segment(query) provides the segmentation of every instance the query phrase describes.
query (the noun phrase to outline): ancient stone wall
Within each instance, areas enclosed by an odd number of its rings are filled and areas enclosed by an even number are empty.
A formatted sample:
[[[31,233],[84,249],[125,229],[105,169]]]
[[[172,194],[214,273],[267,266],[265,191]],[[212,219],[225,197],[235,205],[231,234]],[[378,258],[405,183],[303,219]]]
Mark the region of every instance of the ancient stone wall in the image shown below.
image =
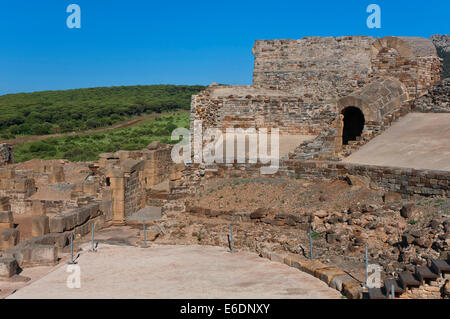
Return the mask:
[[[358,176],[368,178],[376,185],[387,190],[404,194],[412,195],[417,194],[427,196],[443,196],[450,197],[450,173],[446,171],[428,170],[424,170],[396,167],[389,167],[370,165],[363,165],[330,161],[314,161],[287,160],[280,162],[280,169],[274,174],[263,176],[268,177],[309,178],[322,178],[341,179],[347,176]],[[252,178],[261,176],[261,172],[260,168],[265,165],[259,163],[255,164],[216,164],[207,166],[202,168],[198,164],[185,168],[185,186],[190,181],[190,188],[185,190],[187,195],[190,192],[195,192],[196,187],[203,176],[206,178],[216,177],[221,178]]]
[[[325,161],[310,161],[306,162],[296,161],[286,161],[284,164],[295,172],[296,176],[307,178],[342,178],[349,175],[368,177],[373,182],[377,185],[387,190],[405,194],[416,194],[428,196],[450,196],[450,173],[446,171],[427,170],[423,170],[395,167],[388,167],[369,165],[362,165],[346,163],[341,163]]]
[[[0,198],[9,198],[9,203],[11,210],[15,213],[21,214],[25,212],[25,203],[26,199],[36,192],[35,180],[26,176],[19,174],[17,174],[15,170],[10,168],[0,168]]]
[[[409,96],[414,97],[418,97],[426,93],[428,88],[438,82],[440,79],[439,75],[440,71],[440,62],[438,56],[414,57],[407,58],[400,56],[398,52],[393,48],[383,48],[372,60],[372,67],[374,72],[381,76],[388,76],[395,77],[402,81],[407,87]]]
[[[316,101],[321,101],[347,95],[356,89],[363,86],[369,81],[371,70],[371,44],[375,40],[371,37],[361,36],[352,36],[348,37],[307,37],[296,40],[257,40],[253,48],[253,53],[255,57],[253,79],[253,85],[261,87],[288,91],[302,98],[311,98]]]
[[[155,145],[155,149],[149,150],[145,150],[143,153],[143,157],[145,162],[144,167],[140,174],[141,183],[143,184],[145,188],[149,188],[154,186],[170,178],[171,169],[174,164],[171,158],[171,147],[159,147],[159,145]]]
[[[337,102],[354,97],[353,101],[365,101],[354,106],[371,105],[363,110],[369,130],[373,125],[378,126],[407,100],[413,99],[426,93],[429,87],[440,81],[441,63],[432,41],[422,38],[388,37],[376,40],[370,37],[357,36],[353,37],[309,37],[296,40],[257,40],[253,49],[255,57],[253,86],[219,86],[215,83],[192,98],[191,109],[191,130],[193,120],[202,120],[203,128],[214,127],[223,129],[229,127],[278,127],[281,133],[292,134],[310,134],[317,135],[337,118],[343,106]]]
[[[11,164],[14,163],[14,153],[12,147],[11,147],[7,144],[0,144],[0,166],[3,166],[7,164]]]
[[[319,133],[323,128],[330,124],[336,115],[336,103],[310,102],[305,102],[304,99],[290,95],[263,95],[262,93],[257,95],[245,94],[233,94],[212,98],[215,93],[213,87],[193,98],[193,115],[192,120],[202,120],[203,128],[214,127],[224,130],[227,128],[279,128],[281,134],[297,134],[314,135]]]
[[[434,113],[450,113],[450,78],[446,79],[432,87],[427,94],[413,101],[414,109],[415,112]]]
[[[105,181],[102,186],[102,190],[105,194],[109,192],[113,207],[113,222],[116,224],[125,224],[126,218],[145,206],[148,202],[147,197],[152,187],[170,179],[172,169],[175,165],[171,158],[171,146],[160,146],[158,142],[153,142],[145,149],[137,151],[120,151],[113,154],[107,153],[101,154],[98,164],[100,171],[100,175],[104,175]]]
[[[143,197],[142,199],[143,193],[142,186],[140,182],[139,175],[139,171],[134,171],[129,174],[126,174],[126,180],[124,196],[124,215],[125,217],[129,216],[140,209],[142,207]]]

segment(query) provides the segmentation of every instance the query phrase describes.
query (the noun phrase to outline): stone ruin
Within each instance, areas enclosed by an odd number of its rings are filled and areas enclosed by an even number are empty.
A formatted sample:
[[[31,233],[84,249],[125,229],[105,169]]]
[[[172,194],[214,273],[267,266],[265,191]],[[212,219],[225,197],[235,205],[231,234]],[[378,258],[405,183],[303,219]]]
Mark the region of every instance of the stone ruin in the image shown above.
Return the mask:
[[[255,59],[252,86],[226,86],[214,84],[191,98],[191,122],[202,119],[204,128],[279,128],[282,135],[310,135],[313,139],[303,143],[282,159],[279,171],[271,177],[293,179],[335,179],[339,180],[362,179],[393,196],[433,196],[450,197],[450,172],[349,164],[339,161],[383,131],[394,121],[414,109],[421,112],[449,112],[448,80],[441,82],[441,61],[432,42],[424,38],[348,36],[344,37],[309,37],[296,40],[258,40],[252,49]],[[189,201],[210,178],[260,178],[260,164],[174,164],[171,158],[171,146],[153,142],[146,149],[100,154],[98,162],[72,163],[64,160],[50,161],[35,160],[14,165],[12,148],[1,145],[0,197],[0,278],[15,277],[19,267],[54,264],[68,254],[70,233],[77,239],[88,234],[93,226],[98,229],[114,225],[140,225],[143,218],[153,219],[166,218],[164,226],[174,230],[175,243],[183,242],[181,228],[195,222],[181,214],[205,217],[209,220],[196,235],[215,234],[210,243],[227,245],[216,240],[228,229],[213,223],[220,218],[250,223],[249,230],[236,247],[247,247],[273,260],[281,261],[317,276],[352,298],[361,298],[361,285],[332,266],[291,257],[298,252],[279,239],[287,257],[264,246],[267,238],[260,234],[271,234],[272,238],[290,236],[291,226],[306,230],[307,220],[272,210],[256,210],[250,213],[218,211],[189,206]],[[434,235],[442,250],[448,251],[449,221],[438,219]],[[316,230],[323,228],[330,241],[338,237],[322,226],[332,220],[347,221],[347,211],[341,217],[327,213],[321,217],[314,217]],[[357,214],[369,212],[380,214],[386,207],[391,217],[403,209],[396,206],[359,208]],[[152,228],[148,229],[147,238],[152,241],[165,236],[165,232],[151,222]],[[360,235],[350,238],[353,251],[358,252],[364,239]],[[331,279],[343,277],[344,284]],[[252,237],[251,230],[263,229]],[[436,297],[434,286],[431,296]]]
[[[231,127],[250,128],[279,128],[282,134],[319,135],[318,139],[296,151],[298,158],[337,159],[350,153],[355,144],[366,142],[380,132],[394,120],[410,110],[409,102],[427,93],[429,88],[441,81],[441,61],[431,40],[413,37],[387,37],[376,39],[366,36],[334,37],[308,37],[297,40],[257,40],[253,48],[254,60],[253,84],[249,86],[219,86],[214,84],[199,94],[193,97],[191,106],[192,120],[202,120],[204,128],[216,127],[224,130]]]

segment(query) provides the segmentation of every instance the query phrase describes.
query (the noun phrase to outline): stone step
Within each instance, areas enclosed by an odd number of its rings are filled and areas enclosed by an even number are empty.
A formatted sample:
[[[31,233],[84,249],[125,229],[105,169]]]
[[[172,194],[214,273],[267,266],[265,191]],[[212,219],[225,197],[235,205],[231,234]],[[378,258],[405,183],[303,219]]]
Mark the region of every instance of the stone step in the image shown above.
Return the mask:
[[[399,295],[403,293],[404,291],[404,290],[399,284],[398,280],[394,279],[386,279],[384,282],[384,286],[383,288],[386,295],[390,296],[391,292],[391,286],[394,285],[394,293],[395,295]]]
[[[369,288],[368,290],[369,298],[372,299],[387,299],[386,295],[383,292],[381,288]]]
[[[447,261],[443,260],[436,260],[432,259],[431,262],[431,270],[438,274],[445,273],[450,273],[450,265]]]
[[[405,289],[409,287],[418,287],[420,286],[420,282],[414,277],[413,273],[412,273],[408,271],[404,271],[399,274],[399,279],[403,288]]]
[[[416,266],[416,274],[417,278],[421,281],[421,284],[423,284],[425,279],[426,280],[429,279],[434,280],[438,278],[439,276],[438,274],[432,271],[427,267]]]

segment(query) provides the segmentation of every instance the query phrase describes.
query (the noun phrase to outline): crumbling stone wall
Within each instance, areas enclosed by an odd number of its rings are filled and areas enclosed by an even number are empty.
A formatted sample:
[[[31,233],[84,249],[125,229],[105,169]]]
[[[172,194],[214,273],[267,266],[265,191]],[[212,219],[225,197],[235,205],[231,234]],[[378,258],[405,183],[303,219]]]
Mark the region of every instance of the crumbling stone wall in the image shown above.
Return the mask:
[[[124,197],[124,201],[125,217],[130,215],[139,210],[142,206],[143,198],[142,200],[143,192],[140,182],[139,175],[139,171],[132,171],[126,178],[126,183]]]
[[[35,182],[34,179],[25,176],[17,173],[14,169],[10,168],[0,168],[0,198],[8,198],[10,207],[13,213],[23,214],[25,211],[25,203],[26,199],[36,192]]]
[[[321,101],[345,95],[364,85],[369,81],[371,70],[370,66],[372,37],[362,36],[351,36],[349,37],[307,37],[296,40],[260,40],[256,41],[252,51],[255,57],[253,78],[253,85],[261,87],[288,91],[299,97],[317,101]]]
[[[193,115],[192,120],[202,120],[203,128],[214,127],[225,130],[227,128],[279,128],[282,134],[299,134],[312,135],[317,134],[329,123],[336,117],[336,104],[332,102],[328,103],[318,102],[307,102],[301,97],[285,94],[277,94],[277,92],[263,91],[268,95],[265,95],[261,92],[249,92],[245,90],[231,92],[226,96],[220,95],[220,90],[226,88],[212,86],[208,89],[193,97]]]
[[[278,127],[281,133],[292,134],[318,134],[337,120],[342,109],[338,101],[354,95],[358,92],[370,99],[375,98],[376,102],[370,100],[365,102],[375,109],[366,108],[364,114],[369,120],[368,126],[370,130],[375,129],[400,107],[401,102],[413,99],[426,93],[429,87],[440,81],[441,63],[431,40],[421,38],[389,37],[375,40],[371,37],[356,36],[354,37],[309,37],[296,40],[257,40],[253,49],[255,57],[253,86],[220,86],[213,84],[205,90],[192,98],[191,109],[191,129],[193,120],[202,120],[203,128],[214,127],[224,129],[228,127]],[[370,127],[371,122],[378,122],[374,127]]]
[[[389,191],[411,195],[417,194],[427,196],[441,196],[450,197],[450,173],[445,171],[392,167],[377,166],[373,165],[364,165],[331,161],[313,161],[291,160],[283,160],[280,164],[279,170],[274,174],[263,176],[268,177],[309,178],[314,179],[319,178],[342,179],[348,176],[358,176],[369,179],[375,185]],[[256,178],[261,176],[261,172],[260,168],[265,165],[259,163],[255,164],[236,164],[215,164],[202,167],[197,163],[192,166],[186,167],[183,174],[185,177],[184,186],[190,183],[190,187],[185,189],[187,194],[195,192],[202,178]]]
[[[101,192],[110,195],[105,197],[112,199],[113,213],[113,223],[118,224],[124,224],[127,217],[136,212],[147,204],[147,197],[151,192],[152,187],[170,179],[172,169],[175,164],[171,159],[171,146],[160,146],[158,142],[153,142],[145,149],[137,151],[120,151],[113,154],[107,153],[101,154],[98,164],[100,175],[104,175],[104,180],[101,186]]]
[[[427,196],[450,196],[450,173],[446,171],[411,169],[412,168],[389,167],[370,165],[363,165],[339,162],[321,161],[287,161],[283,163],[295,172],[295,175],[304,178],[343,178],[349,175],[368,177],[373,182],[377,185],[387,190],[410,195],[417,194]]]
[[[398,78],[407,87],[409,96],[414,97],[418,97],[426,93],[429,87],[440,81],[441,63],[433,43],[429,40],[424,38],[392,37],[387,37],[377,40],[373,43],[374,53],[371,61],[374,74],[381,76],[389,76]]]
[[[11,164],[14,163],[14,153],[12,147],[11,147],[7,144],[0,144],[0,166],[3,166],[7,164]]]
[[[450,113],[450,77],[437,84],[430,89],[428,93],[421,97],[413,101],[414,109],[415,112],[434,113]]]

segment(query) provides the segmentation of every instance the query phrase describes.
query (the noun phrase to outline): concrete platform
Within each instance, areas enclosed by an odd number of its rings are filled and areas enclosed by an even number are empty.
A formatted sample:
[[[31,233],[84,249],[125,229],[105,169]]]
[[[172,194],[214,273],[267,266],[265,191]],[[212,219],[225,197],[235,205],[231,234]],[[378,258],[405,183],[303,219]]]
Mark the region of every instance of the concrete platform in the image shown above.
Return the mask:
[[[450,171],[450,113],[438,113],[434,114],[424,113],[411,113],[400,119],[384,132],[359,149],[359,150],[343,160],[344,162],[373,165],[403,167],[421,169],[443,170]]]
[[[117,246],[100,244],[98,253],[83,252],[78,263],[81,268],[81,288],[69,289],[65,283],[70,274],[66,272],[67,265],[62,265],[47,275],[9,296],[10,299],[31,298],[133,298],[137,299],[144,298],[339,298],[341,293],[329,287],[319,279],[283,264],[263,259],[252,253],[244,252],[229,253],[225,248],[206,246],[156,246],[149,248],[139,248],[131,246]]]

